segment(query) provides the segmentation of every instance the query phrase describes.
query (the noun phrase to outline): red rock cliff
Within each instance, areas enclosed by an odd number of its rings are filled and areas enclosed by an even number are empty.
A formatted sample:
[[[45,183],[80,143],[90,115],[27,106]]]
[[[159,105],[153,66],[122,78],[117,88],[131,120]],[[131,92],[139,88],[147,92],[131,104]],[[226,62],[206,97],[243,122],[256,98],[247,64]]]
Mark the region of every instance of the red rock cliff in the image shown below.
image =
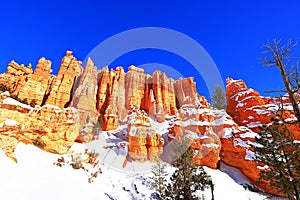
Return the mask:
[[[287,96],[282,97],[282,99],[278,98],[263,97],[256,91],[251,88],[247,87],[243,80],[234,80],[230,78],[226,80],[227,84],[226,91],[227,109],[227,113],[231,115],[239,126],[246,126],[252,130],[256,132],[260,132],[259,126],[268,124],[271,122],[271,118],[275,118],[275,113],[279,111],[280,102],[282,102],[283,109],[280,111],[284,119],[290,121],[290,122],[296,120],[294,114],[293,109]],[[292,133],[296,133],[294,135],[295,139],[300,139],[299,134],[300,130],[297,124],[288,125]]]
[[[256,183],[262,163],[256,163],[253,159],[253,147],[260,125],[269,123],[278,107],[276,103],[278,99],[261,97],[257,91],[248,88],[242,80],[227,79],[226,95],[227,105],[227,111],[213,109],[204,97],[200,96],[197,92],[193,78],[180,79],[176,81],[168,77],[163,73],[156,71],[151,75],[145,74],[143,69],[130,65],[127,74],[122,67],[118,67],[114,70],[107,67],[98,70],[91,59],[88,59],[84,71],[80,63],[69,50],[63,59],[57,76],[51,75],[51,61],[41,57],[33,73],[31,66],[26,67],[13,61],[8,66],[6,73],[0,75],[0,84],[6,85],[10,90],[12,94],[22,100],[27,99],[28,104],[34,100],[37,105],[35,108],[12,100],[7,93],[2,93],[0,97],[0,139],[5,140],[7,145],[1,147],[10,156],[17,143],[21,141],[41,145],[45,150],[57,153],[64,153],[76,138],[81,142],[93,139],[93,135],[98,133],[95,129],[101,128],[105,131],[118,129],[120,123],[127,124],[127,140],[123,143],[128,145],[128,156],[130,160],[142,162],[147,161],[157,161],[162,154],[167,160],[172,158],[172,148],[166,148],[175,139],[183,136],[189,138],[190,145],[195,149],[194,162],[216,169],[220,160],[229,165],[236,167],[254,183],[270,192],[274,193],[266,183]],[[287,97],[283,97],[284,109],[283,114],[284,118],[291,121],[295,119]],[[300,136],[298,127],[290,124],[290,128],[295,134],[295,138],[299,140]],[[77,137],[79,133],[81,137]]]

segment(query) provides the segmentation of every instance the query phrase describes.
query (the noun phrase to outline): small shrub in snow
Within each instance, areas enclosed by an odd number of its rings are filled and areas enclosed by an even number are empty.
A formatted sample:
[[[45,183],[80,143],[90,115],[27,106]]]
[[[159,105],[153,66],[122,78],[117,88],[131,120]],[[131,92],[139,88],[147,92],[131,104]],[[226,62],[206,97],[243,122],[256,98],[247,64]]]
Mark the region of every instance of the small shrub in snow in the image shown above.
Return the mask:
[[[69,155],[63,156],[57,159],[57,161],[53,164],[57,166],[62,167],[66,165],[66,164],[70,166],[74,169],[79,170],[81,169],[87,173],[88,177],[88,182],[91,183],[93,182],[95,178],[97,178],[99,174],[102,174],[102,171],[99,165],[98,154],[94,152],[88,152],[87,150],[83,153],[76,153]]]

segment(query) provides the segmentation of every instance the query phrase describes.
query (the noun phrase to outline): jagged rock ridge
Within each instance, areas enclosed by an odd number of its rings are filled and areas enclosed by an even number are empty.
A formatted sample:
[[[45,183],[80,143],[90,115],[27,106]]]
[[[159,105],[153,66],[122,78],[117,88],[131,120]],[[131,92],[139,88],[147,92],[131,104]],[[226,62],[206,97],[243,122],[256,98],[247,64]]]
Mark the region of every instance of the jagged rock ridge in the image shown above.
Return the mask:
[[[276,109],[277,99],[261,97],[256,91],[248,88],[242,80],[227,79],[226,95],[227,99],[227,112],[213,109],[205,99],[197,93],[193,78],[174,80],[168,77],[163,73],[156,71],[151,75],[145,74],[143,70],[134,66],[129,66],[127,74],[122,67],[118,67],[114,70],[107,67],[98,70],[90,58],[84,69],[71,52],[67,51],[66,55],[63,59],[57,76],[51,75],[51,61],[41,57],[33,73],[31,66],[18,65],[15,61],[9,63],[6,73],[0,75],[0,83],[10,89],[11,96],[26,99],[28,103],[35,101],[35,108],[17,102],[11,103],[10,94],[4,93],[0,99],[0,129],[1,141],[6,141],[2,148],[10,156],[19,141],[35,144],[48,151],[59,153],[66,152],[75,140],[82,142],[92,140],[99,129],[106,131],[118,129],[120,124],[127,124],[128,158],[135,161],[157,161],[161,155],[167,160],[172,158],[172,150],[171,141],[182,136],[189,138],[191,146],[195,149],[194,162],[201,165],[217,168],[220,160],[229,165],[236,167],[254,183],[268,191],[274,193],[266,183],[257,183],[257,178],[263,163],[256,163],[253,159],[253,145],[261,124],[268,124]],[[289,100],[284,98],[284,115],[287,120],[295,120],[289,105]],[[299,137],[299,128],[291,124],[290,128],[295,135]],[[164,127],[162,130],[154,129],[155,124]]]

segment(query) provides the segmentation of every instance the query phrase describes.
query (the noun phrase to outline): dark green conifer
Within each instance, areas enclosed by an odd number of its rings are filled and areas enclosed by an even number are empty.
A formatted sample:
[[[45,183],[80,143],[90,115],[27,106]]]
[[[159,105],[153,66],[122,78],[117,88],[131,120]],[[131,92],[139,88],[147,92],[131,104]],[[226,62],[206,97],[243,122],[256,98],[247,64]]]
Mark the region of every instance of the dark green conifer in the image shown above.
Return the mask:
[[[176,153],[175,158],[173,165],[177,168],[170,178],[171,182],[168,186],[168,190],[167,195],[169,199],[180,200],[180,199],[189,200],[199,199],[195,194],[196,191],[201,190],[208,188],[212,185],[210,176],[205,172],[202,166],[196,166],[193,161],[194,151],[192,147],[188,146],[189,143],[186,138],[181,141],[175,141],[174,144]]]
[[[221,86],[217,85],[215,88],[214,92],[211,97],[211,102],[213,107],[217,109],[226,109],[226,106],[225,95]]]
[[[158,198],[162,199],[166,199],[165,194],[167,187],[167,180],[166,178],[168,175],[166,171],[166,167],[167,165],[161,160],[154,165],[153,164],[152,170],[153,176],[151,177],[152,181],[152,187],[156,190]]]
[[[300,198],[299,194],[300,188],[300,145],[298,141],[294,140],[293,135],[289,131],[286,125],[281,121],[277,118],[272,119],[272,125],[263,127],[259,135],[256,139],[255,152],[255,157],[256,161],[262,162],[266,165],[266,169],[263,169],[260,174],[259,180],[267,181],[274,190],[286,195],[290,199],[294,199],[299,200]]]

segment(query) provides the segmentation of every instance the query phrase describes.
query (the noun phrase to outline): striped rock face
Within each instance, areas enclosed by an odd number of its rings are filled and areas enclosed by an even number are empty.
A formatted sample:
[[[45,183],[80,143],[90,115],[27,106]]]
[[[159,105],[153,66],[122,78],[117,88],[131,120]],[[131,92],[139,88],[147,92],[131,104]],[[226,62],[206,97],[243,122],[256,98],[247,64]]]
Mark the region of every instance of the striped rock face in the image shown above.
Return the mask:
[[[270,123],[272,118],[279,107],[277,103],[282,102],[282,117],[291,122],[295,119],[292,108],[287,97],[281,99],[262,97],[257,91],[248,88],[242,80],[227,79],[226,95],[227,105],[227,110],[217,110],[211,107],[205,98],[197,93],[193,78],[175,80],[156,70],[152,75],[145,74],[143,69],[131,65],[126,73],[121,66],[114,69],[104,67],[98,70],[91,59],[88,59],[85,68],[81,68],[81,63],[68,51],[62,60],[57,76],[51,75],[51,62],[41,57],[33,73],[31,66],[25,67],[14,62],[10,63],[6,73],[0,75],[0,84],[8,88],[11,93],[7,92],[0,93],[0,143],[1,147],[11,159],[15,160],[12,155],[18,142],[33,144],[47,151],[55,153],[66,153],[74,141],[88,143],[102,136],[102,140],[97,147],[99,151],[110,149],[117,151],[109,155],[125,156],[126,160],[121,167],[125,168],[128,161],[143,162],[156,162],[161,158],[169,163],[173,162],[176,156],[176,146],[173,141],[189,141],[184,145],[194,147],[194,164],[207,166],[214,169],[218,168],[221,161],[238,169],[255,184],[269,192],[274,193],[267,183],[258,183],[257,179],[265,164],[254,161],[253,146],[257,145],[254,140],[260,130],[259,126]],[[300,140],[300,131],[297,125],[288,125],[296,140]],[[19,101],[26,99],[25,105]]]
[[[261,97],[259,93],[251,88],[247,87],[243,80],[239,80],[227,79],[226,95],[227,103],[227,113],[233,117],[237,124],[241,126],[245,126],[252,130],[256,132],[260,131],[259,127],[263,125],[267,125],[271,123],[271,119],[275,117],[275,113],[282,107],[281,113],[283,118],[284,119],[290,122],[296,121],[293,110],[292,106],[288,97],[284,96],[281,98]],[[300,140],[300,130],[297,124],[291,124],[293,125],[288,125],[296,140]]]

